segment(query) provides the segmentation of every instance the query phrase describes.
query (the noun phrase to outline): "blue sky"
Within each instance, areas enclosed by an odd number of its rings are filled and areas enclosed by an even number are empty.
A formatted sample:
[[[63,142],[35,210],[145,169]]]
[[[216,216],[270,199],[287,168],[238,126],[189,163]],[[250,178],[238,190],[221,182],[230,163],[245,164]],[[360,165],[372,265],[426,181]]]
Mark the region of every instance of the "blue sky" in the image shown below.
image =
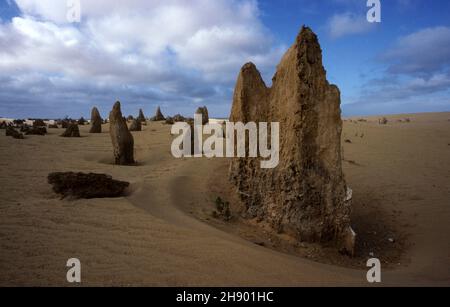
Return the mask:
[[[341,90],[343,115],[362,115],[419,112],[450,111],[450,0],[381,0],[382,23],[368,24],[366,0],[244,0],[240,1],[220,0],[137,0],[121,1],[103,0],[91,1],[81,0],[81,23],[69,23],[66,18],[67,8],[65,0],[0,0],[0,117],[87,117],[93,104],[106,116],[115,100],[121,99],[126,114],[136,114],[140,107],[150,116],[158,105],[168,114],[181,113],[189,116],[199,105],[207,105],[212,115],[218,117],[228,117],[234,85],[240,67],[247,61],[255,62],[268,85],[282,55],[293,42],[302,24],[310,26],[318,35],[323,50],[324,64],[330,82],[338,85]]]

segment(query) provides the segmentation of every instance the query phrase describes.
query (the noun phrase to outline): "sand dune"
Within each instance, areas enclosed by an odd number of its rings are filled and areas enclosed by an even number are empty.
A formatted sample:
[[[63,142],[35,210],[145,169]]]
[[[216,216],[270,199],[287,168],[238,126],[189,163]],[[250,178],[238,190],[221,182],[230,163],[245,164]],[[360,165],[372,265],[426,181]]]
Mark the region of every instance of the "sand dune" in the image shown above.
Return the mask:
[[[390,116],[388,125],[378,125],[378,117],[366,118],[369,122],[346,121],[344,125],[343,141],[346,179],[354,192],[353,225],[359,236],[358,256],[352,261],[329,250],[310,246],[291,247],[283,238],[266,238],[258,226],[239,219],[238,204],[234,206],[236,219],[228,224],[211,218],[215,197],[220,195],[233,201],[227,181],[227,159],[174,159],[170,153],[170,127],[159,123],[149,123],[142,132],[134,132],[136,166],[114,166],[108,125],[104,125],[102,134],[88,134],[89,126],[81,126],[82,139],[60,139],[61,129],[51,129],[46,137],[30,136],[23,140],[17,140],[0,135],[1,174],[0,235],[0,285],[66,285],[66,260],[73,257],[81,259],[83,285],[254,286],[368,285],[364,263],[372,252],[383,261],[383,285],[450,285],[450,243],[447,237],[450,229],[449,187],[450,171],[450,113]],[[116,179],[131,182],[129,196],[117,199],[61,200],[52,192],[45,177],[53,171],[74,171],[108,173]],[[410,124],[397,121],[409,117]],[[265,241],[264,247],[256,244],[256,240]]]

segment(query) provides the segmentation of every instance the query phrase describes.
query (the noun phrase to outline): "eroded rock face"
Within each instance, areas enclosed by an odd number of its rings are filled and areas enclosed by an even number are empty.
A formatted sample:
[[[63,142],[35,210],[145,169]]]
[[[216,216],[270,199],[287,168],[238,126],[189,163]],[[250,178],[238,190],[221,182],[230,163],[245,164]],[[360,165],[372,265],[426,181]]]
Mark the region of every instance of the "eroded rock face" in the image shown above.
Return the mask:
[[[103,120],[101,117],[100,113],[96,107],[95,106],[92,110],[91,115],[91,126],[90,133],[101,133],[102,131],[102,126]]]
[[[63,198],[69,197],[77,199],[80,198],[86,199],[99,198],[119,197],[123,195],[125,190],[130,184],[127,182],[113,180],[111,176],[100,174],[88,173],[90,174],[67,172],[64,173],[52,173],[48,175],[48,183],[52,185],[55,193],[62,195]]]
[[[206,106],[202,107],[199,107],[196,112],[196,114],[201,114],[202,116],[202,124],[205,125],[209,122],[209,117],[208,110]]]
[[[80,134],[79,128],[78,124],[69,124],[67,128],[63,134],[60,136],[65,137],[81,137]]]
[[[112,142],[115,160],[115,164],[120,165],[130,165],[135,163],[134,158],[134,141],[133,137],[129,131],[127,126],[126,119],[122,115],[120,102],[116,102],[109,116],[110,128],[110,134]]]
[[[261,169],[258,158],[235,158],[230,164],[230,178],[237,187],[243,200],[246,204],[248,217],[267,222],[274,230],[292,235],[302,241],[313,242],[336,241],[341,248],[352,254],[353,248],[348,242],[354,242],[354,234],[350,227],[351,199],[349,199],[341,165],[341,136],[342,126],[340,106],[340,90],[335,86],[328,83],[322,63],[322,52],[316,36],[309,28],[303,27],[294,44],[286,53],[277,68],[271,89],[266,86],[259,72],[252,63],[244,65],[237,80],[230,119],[233,122],[280,122],[280,163],[275,169]]]

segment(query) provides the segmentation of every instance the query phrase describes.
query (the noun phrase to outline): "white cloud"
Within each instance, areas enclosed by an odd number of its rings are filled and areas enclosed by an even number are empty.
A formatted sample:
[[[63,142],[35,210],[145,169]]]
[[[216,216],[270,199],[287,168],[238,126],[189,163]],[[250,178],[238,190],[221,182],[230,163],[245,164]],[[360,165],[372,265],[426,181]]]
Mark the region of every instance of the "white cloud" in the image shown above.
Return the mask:
[[[65,85],[72,84],[71,88],[88,87],[84,99],[101,94],[103,99],[109,99],[108,90],[124,97],[129,97],[140,103],[146,99],[155,101],[152,106],[177,101],[176,107],[186,105],[186,101],[197,101],[203,103],[229,103],[231,88],[241,65],[250,60],[254,61],[266,77],[273,72],[275,66],[285,48],[281,46],[274,47],[270,32],[261,23],[256,1],[204,0],[131,0],[127,1],[111,0],[81,1],[82,24],[71,24],[66,21],[67,0],[15,0],[23,16],[13,18],[11,22],[0,24],[0,74],[15,79],[15,87],[23,81],[22,75],[36,75],[36,86],[47,88],[59,99],[64,96],[55,80],[64,80]],[[72,94],[65,99],[77,103]],[[0,100],[1,107],[7,109],[4,101]],[[49,92],[43,99],[52,99]],[[23,85],[30,86],[31,80]]]
[[[450,63],[450,27],[439,26],[441,27],[426,28],[398,39],[394,47],[383,54],[380,58],[389,65],[388,72],[395,74],[416,74],[428,76],[437,72],[449,69]]]
[[[329,34],[332,38],[336,39],[344,36],[365,33],[373,29],[375,24],[367,22],[366,15],[362,14],[357,15],[352,13],[347,12],[347,13],[333,15],[328,21],[326,27]]]

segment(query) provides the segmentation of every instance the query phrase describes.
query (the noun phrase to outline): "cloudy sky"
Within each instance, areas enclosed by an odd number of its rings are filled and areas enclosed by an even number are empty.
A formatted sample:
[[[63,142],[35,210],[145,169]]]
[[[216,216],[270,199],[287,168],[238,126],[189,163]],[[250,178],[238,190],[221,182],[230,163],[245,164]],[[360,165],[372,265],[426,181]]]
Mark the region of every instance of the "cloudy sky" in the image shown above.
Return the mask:
[[[340,87],[342,94],[342,107],[345,115],[358,115],[437,111],[450,111],[450,0],[382,0],[382,23],[372,25],[366,21],[367,8],[365,0],[81,0],[81,22],[68,22],[68,6],[75,0],[0,0],[0,117],[88,117],[92,106],[97,105],[105,117],[115,100],[121,99],[126,114],[136,114],[140,107],[150,116],[159,104],[166,113],[191,115],[198,106],[207,104],[213,117],[226,117],[229,113],[234,85],[240,66],[249,61],[255,62],[269,86],[276,66],[285,50],[293,43],[301,25],[307,24],[319,35],[329,80]]]

